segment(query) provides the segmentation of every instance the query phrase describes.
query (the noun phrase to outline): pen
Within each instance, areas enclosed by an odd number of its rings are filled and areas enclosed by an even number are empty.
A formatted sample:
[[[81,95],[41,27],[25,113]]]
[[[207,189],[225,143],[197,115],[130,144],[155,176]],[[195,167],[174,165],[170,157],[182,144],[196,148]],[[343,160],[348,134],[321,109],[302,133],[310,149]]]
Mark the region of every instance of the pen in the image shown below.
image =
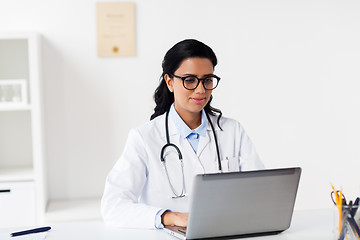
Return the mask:
[[[342,191],[336,191],[333,185],[331,183],[332,190],[333,188],[333,193],[335,196],[335,203],[338,209],[339,213],[339,224],[338,229],[339,235],[341,234],[343,226],[342,223],[342,208],[343,198]]]
[[[36,233],[45,232],[50,230],[52,228],[50,227],[40,227],[42,228],[37,228],[23,231],[11,233],[10,236],[13,237],[29,234]]]

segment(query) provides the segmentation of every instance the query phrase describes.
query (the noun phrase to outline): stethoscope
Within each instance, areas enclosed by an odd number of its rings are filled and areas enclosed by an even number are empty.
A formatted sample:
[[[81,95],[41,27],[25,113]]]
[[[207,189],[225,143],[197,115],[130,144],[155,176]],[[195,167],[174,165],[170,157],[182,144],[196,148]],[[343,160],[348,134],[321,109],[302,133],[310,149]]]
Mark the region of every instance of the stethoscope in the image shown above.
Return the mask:
[[[171,197],[174,198],[178,198],[185,197],[186,192],[185,189],[185,185],[184,168],[183,163],[182,154],[179,148],[174,144],[170,143],[170,140],[168,126],[168,117],[170,110],[166,112],[165,121],[166,138],[167,142],[162,148],[160,157],[164,167],[167,178],[168,179],[169,185],[175,196]],[[168,147],[172,147],[177,151],[180,162],[182,175],[182,190],[180,194],[177,194],[170,180],[166,165],[164,153],[165,153],[165,151]],[[222,168],[221,164],[219,148],[217,138],[215,132],[214,127],[210,119],[209,115],[205,112],[206,115],[211,127],[214,137],[216,147],[218,163],[218,168],[220,173],[222,173]]]

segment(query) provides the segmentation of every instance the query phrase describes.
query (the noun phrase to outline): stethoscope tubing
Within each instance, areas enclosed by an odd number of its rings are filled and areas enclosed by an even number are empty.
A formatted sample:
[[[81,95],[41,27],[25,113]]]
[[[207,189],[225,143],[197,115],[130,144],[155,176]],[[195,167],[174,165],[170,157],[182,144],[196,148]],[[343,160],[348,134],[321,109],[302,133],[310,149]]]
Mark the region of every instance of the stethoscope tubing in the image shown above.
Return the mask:
[[[220,158],[220,154],[217,138],[214,127],[210,118],[208,114],[208,113],[205,112],[206,115],[209,123],[211,127],[214,137],[216,148],[217,153],[218,165],[219,172],[223,173],[222,172],[222,167]]]
[[[166,113],[165,118],[165,123],[166,137],[167,143],[162,147],[160,155],[161,163],[162,161],[165,171],[170,187],[173,192],[175,196],[171,198],[177,198],[184,197],[185,195],[185,179],[184,172],[183,159],[182,154],[180,150],[176,145],[171,143],[170,140],[168,125],[168,116],[170,111],[169,109]],[[183,187],[180,195],[177,194],[172,184],[171,183],[169,175],[167,170],[165,158],[164,156],[166,148],[169,148],[167,147],[172,147],[176,149],[180,161],[182,172]],[[220,153],[217,138],[214,127],[208,114],[208,113],[205,112],[206,115],[209,123],[211,127],[214,137],[217,154],[219,172],[223,173],[222,172],[222,169],[220,157]]]

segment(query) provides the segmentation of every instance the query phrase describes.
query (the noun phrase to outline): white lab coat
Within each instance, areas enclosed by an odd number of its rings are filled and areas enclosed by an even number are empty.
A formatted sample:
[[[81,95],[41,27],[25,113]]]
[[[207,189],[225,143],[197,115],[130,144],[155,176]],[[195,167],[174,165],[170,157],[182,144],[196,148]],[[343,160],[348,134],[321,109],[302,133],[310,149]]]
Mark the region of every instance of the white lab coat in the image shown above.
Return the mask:
[[[169,209],[173,211],[188,212],[189,202],[193,178],[197,174],[218,172],[218,162],[213,133],[208,122],[206,137],[200,137],[196,154],[187,140],[182,138],[169,115],[169,128],[170,142],[177,145],[181,151],[183,156],[186,197],[173,199],[174,194],[170,187],[160,156],[161,149],[166,144],[165,121],[165,113],[139,127],[130,131],[123,153],[110,172],[107,177],[101,204],[102,215],[106,223],[114,226],[132,228],[155,228],[155,216],[160,209]],[[255,150],[254,146],[239,122],[228,118],[222,117],[220,121],[221,131],[217,124],[217,116],[210,116],[214,126],[219,146],[222,166],[224,172],[237,171],[255,170],[264,168]],[[170,179],[177,193],[180,194],[183,187],[182,180],[181,168],[177,153],[173,150],[166,155],[167,167]]]

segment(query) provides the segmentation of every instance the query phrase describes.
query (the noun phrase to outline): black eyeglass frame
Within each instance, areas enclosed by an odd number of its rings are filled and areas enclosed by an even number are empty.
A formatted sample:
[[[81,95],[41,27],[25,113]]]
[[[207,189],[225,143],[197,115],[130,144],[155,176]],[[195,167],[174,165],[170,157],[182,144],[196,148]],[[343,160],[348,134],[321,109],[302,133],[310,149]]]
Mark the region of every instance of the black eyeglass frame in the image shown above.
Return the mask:
[[[172,74],[169,74],[172,76],[181,79],[183,83],[183,87],[188,90],[193,90],[197,88],[200,82],[201,81],[203,85],[204,89],[208,90],[212,90],[216,88],[217,87],[219,83],[221,78],[217,76],[212,74],[213,75],[206,75],[205,77],[201,78],[199,78],[195,75],[191,75],[183,76],[183,77]],[[185,79],[189,77],[194,77],[198,80],[197,84],[194,88],[188,89],[190,88],[185,87]],[[209,89],[205,87],[204,81],[210,77],[212,77],[217,79],[217,84],[213,88]]]

